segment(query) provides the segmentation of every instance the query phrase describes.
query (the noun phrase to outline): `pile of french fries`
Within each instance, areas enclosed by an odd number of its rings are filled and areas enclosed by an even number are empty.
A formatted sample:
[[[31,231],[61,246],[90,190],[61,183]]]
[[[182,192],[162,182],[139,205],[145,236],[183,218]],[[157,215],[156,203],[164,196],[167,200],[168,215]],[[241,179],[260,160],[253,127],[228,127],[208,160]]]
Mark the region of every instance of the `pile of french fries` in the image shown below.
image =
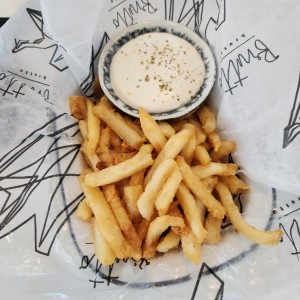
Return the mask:
[[[116,111],[104,95],[95,105],[91,100],[78,96],[71,96],[69,102],[72,115],[78,119],[83,142],[81,150],[85,157],[89,168],[82,171],[79,179],[85,198],[78,206],[77,215],[80,219],[90,222],[91,233],[96,255],[102,265],[110,265],[118,258],[150,259],[158,252],[166,252],[181,245],[184,255],[198,265],[201,260],[201,244],[206,243],[211,244],[218,243],[221,238],[221,223],[225,215],[230,219],[235,230],[257,244],[269,245],[278,243],[282,235],[281,230],[267,231],[257,229],[249,225],[243,218],[233,200],[234,195],[248,190],[248,186],[236,175],[238,168],[236,164],[225,163],[227,156],[235,151],[237,144],[233,141],[222,141],[218,133],[215,115],[208,106],[203,105],[192,115],[184,119],[167,122],[158,122],[140,106],[139,111],[140,119],[133,119]]]

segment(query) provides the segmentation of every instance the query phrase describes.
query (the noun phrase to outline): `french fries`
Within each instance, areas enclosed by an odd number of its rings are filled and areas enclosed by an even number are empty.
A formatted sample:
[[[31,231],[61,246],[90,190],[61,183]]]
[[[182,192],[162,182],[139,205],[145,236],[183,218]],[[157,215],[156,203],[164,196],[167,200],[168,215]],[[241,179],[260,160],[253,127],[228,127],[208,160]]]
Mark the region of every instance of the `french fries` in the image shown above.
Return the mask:
[[[82,220],[90,222],[91,233],[96,255],[103,265],[111,265],[114,260],[131,257],[137,260],[142,258],[147,259],[154,257],[156,252],[164,252],[181,247],[185,256],[197,265],[201,262],[201,250],[202,244],[218,243],[222,237],[221,221],[225,215],[230,219],[235,230],[256,243],[265,245],[278,243],[282,235],[281,230],[263,231],[250,226],[242,217],[233,201],[233,195],[247,191],[250,187],[236,176],[238,165],[225,163],[225,158],[236,150],[236,143],[232,141],[222,141],[217,131],[216,119],[211,109],[203,104],[196,113],[184,119],[167,122],[158,122],[140,106],[140,120],[134,120],[117,112],[104,95],[95,105],[90,100],[79,97],[70,97],[70,108],[74,117],[78,118],[80,131],[83,139],[81,150],[90,169],[83,171],[79,179],[85,198],[79,205],[76,214]]]
[[[239,211],[237,206],[234,204],[232,196],[226,184],[221,181],[216,185],[216,190],[219,195],[220,200],[226,210],[226,214],[232,223],[236,231],[241,234],[245,236],[249,239],[255,243],[262,245],[271,245],[278,244],[282,236],[282,231],[279,229],[271,231],[260,230],[248,224],[241,215]]]

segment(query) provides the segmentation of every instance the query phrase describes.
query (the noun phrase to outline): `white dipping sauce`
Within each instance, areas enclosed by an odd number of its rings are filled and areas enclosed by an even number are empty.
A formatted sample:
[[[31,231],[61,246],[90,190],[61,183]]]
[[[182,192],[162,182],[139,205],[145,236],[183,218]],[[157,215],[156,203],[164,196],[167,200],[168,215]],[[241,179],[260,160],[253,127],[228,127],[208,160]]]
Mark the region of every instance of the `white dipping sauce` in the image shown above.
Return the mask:
[[[170,111],[178,108],[189,102],[195,95],[203,83],[205,72],[205,66],[199,54],[193,46],[183,39],[168,33],[155,32],[141,35],[123,45],[114,56],[110,68],[110,76],[112,87],[119,98],[130,106],[136,108],[143,106],[149,113],[158,113]]]

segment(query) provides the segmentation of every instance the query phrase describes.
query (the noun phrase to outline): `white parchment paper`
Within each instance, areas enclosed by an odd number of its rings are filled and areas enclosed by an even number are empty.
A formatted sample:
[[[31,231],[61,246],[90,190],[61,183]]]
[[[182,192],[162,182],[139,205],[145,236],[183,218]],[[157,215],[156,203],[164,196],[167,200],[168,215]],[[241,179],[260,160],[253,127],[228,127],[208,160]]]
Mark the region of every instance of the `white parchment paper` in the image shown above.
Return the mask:
[[[280,1],[170,0],[126,0],[86,1],[30,0],[0,29],[0,263],[0,288],[4,299],[168,299],[282,299],[284,295],[296,300],[300,292],[299,277],[299,252],[300,242],[299,225],[300,195],[299,142],[300,39],[300,6],[297,0]],[[83,197],[77,181],[82,162],[79,154],[80,140],[76,121],[68,115],[68,95],[82,94],[93,98],[93,82],[97,74],[97,64],[102,48],[116,31],[138,22],[155,19],[165,19],[181,23],[191,28],[210,44],[216,58],[218,73],[215,87],[210,100],[218,114],[219,127],[223,138],[237,140],[238,149],[233,158],[250,181],[251,192],[237,200],[247,221],[260,228],[282,228],[284,232],[283,242],[273,247],[257,247],[235,233],[226,220],[223,225],[223,238],[220,245],[203,247],[203,264],[194,267],[180,252],[175,251],[147,262],[121,261],[108,268],[103,268],[95,258],[87,224],[77,220],[73,213]]]

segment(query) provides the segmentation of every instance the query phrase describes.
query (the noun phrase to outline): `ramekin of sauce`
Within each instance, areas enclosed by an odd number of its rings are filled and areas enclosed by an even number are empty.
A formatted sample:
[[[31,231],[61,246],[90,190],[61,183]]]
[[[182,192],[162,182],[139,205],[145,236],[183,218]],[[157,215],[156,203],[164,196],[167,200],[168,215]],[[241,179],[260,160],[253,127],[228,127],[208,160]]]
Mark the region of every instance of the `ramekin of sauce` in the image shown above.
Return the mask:
[[[113,36],[101,53],[99,64],[99,76],[101,87],[108,98],[121,110],[133,116],[138,117],[138,107],[142,106],[157,120],[176,118],[188,114],[197,108],[207,97],[214,83],[216,70],[214,58],[207,44],[195,33],[186,27],[179,24],[167,21],[149,21],[151,22],[140,23],[129,27],[125,30]]]

